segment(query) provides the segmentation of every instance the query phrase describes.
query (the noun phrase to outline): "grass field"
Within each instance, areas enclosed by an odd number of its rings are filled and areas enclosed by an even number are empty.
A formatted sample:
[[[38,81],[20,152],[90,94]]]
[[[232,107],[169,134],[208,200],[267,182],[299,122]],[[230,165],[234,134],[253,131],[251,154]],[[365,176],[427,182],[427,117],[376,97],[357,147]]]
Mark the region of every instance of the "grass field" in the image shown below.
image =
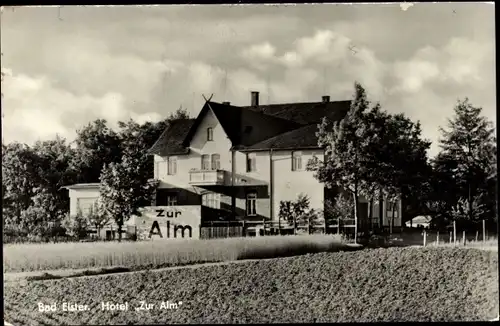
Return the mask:
[[[491,238],[484,241],[476,241],[474,240],[470,241],[466,241],[465,245],[464,247],[463,240],[461,239],[457,239],[457,243],[456,245],[452,243],[446,242],[441,242],[440,240],[439,244],[435,241],[428,244],[431,246],[447,247],[451,247],[474,248],[488,250],[494,250],[498,251],[498,239],[496,238]]]
[[[135,269],[156,268],[208,262],[230,261],[245,259],[282,257],[311,253],[341,250],[345,250],[346,246],[338,235],[306,235],[302,236],[273,236],[254,238],[236,238],[205,240],[177,240],[138,242],[121,242],[67,243],[45,244],[20,244],[4,245],[4,272],[22,272],[67,269],[77,269],[120,266]]]
[[[116,324],[225,323],[309,322],[444,321],[470,321],[491,320],[498,315],[498,259],[496,253],[473,249],[419,247],[379,249],[345,252],[311,254],[300,256],[192,269],[188,268],[164,271],[147,271],[124,274],[4,284],[5,319],[15,325]],[[101,302],[128,303],[128,311],[101,311]],[[89,311],[67,312],[61,310],[63,301],[88,305]],[[46,304],[57,303],[58,311],[39,313],[36,306],[40,302]],[[142,301],[156,305],[150,310],[135,311]],[[161,309],[161,301],[168,303]]]

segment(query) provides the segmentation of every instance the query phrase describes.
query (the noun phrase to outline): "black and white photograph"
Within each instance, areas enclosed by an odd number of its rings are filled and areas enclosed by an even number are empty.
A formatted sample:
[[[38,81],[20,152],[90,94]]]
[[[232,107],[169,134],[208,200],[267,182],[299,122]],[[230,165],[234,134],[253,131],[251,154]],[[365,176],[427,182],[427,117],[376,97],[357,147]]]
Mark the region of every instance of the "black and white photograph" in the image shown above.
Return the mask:
[[[391,3],[114,5],[1,6],[1,87],[4,326],[115,325],[499,321],[498,219],[495,30],[495,3]]]

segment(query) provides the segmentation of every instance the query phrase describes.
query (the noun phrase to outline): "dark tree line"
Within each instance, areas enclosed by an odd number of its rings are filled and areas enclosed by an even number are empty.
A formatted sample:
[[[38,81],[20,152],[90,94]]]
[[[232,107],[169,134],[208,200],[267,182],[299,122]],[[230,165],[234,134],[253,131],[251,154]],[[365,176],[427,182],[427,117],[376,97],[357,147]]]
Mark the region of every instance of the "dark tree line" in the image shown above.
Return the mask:
[[[132,120],[120,122],[118,130],[111,129],[105,120],[99,119],[92,122],[77,131],[76,139],[71,143],[58,136],[54,140],[38,141],[31,146],[15,142],[6,144],[2,143],[2,210],[4,222],[4,233],[11,236],[48,238],[73,232],[64,229],[62,225],[74,225],[79,223],[62,223],[68,218],[69,202],[67,191],[61,187],[77,183],[95,183],[103,180],[109,191],[120,191],[118,185],[108,178],[115,170],[119,170],[125,182],[137,188],[142,188],[153,175],[153,157],[146,155],[146,151],[153,145],[171,120],[189,118],[187,111],[180,109],[158,123],[150,122],[140,124]],[[135,190],[134,195],[141,200],[141,193]],[[146,197],[151,194],[143,193]]]
[[[454,116],[450,118],[446,129],[441,128],[440,151],[436,157],[429,159],[427,152],[432,142],[422,138],[420,123],[412,121],[403,114],[390,114],[382,109],[379,103],[373,104],[368,101],[365,89],[357,82],[351,107],[344,120],[333,122],[324,118],[318,129],[319,144],[325,148],[325,159],[315,158],[309,162],[308,169],[315,172],[315,177],[329,188],[342,189],[352,198],[352,215],[358,228],[358,197],[363,196],[369,200],[369,219],[373,212],[373,202],[382,197],[394,204],[401,197],[403,205],[403,219],[408,220],[419,215],[431,215],[433,227],[446,228],[453,220],[463,228],[477,228],[479,221],[486,220],[491,229],[496,229],[497,218],[496,211],[496,184],[497,180],[496,161],[496,142],[493,124],[480,114],[482,109],[471,104],[467,98],[458,102],[454,110]],[[345,204],[346,198],[336,197],[337,201]],[[329,214],[325,211],[325,218],[329,218]],[[333,205],[329,202],[327,208]]]

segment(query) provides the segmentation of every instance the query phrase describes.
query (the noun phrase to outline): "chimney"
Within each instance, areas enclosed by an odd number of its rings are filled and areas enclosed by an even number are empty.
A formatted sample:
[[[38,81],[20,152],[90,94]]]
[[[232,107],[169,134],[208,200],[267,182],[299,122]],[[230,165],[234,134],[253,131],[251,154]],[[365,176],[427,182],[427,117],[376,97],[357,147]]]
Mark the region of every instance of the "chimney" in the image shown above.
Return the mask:
[[[230,102],[226,101],[221,103],[224,105],[230,105]]]
[[[251,94],[251,106],[256,107],[254,106],[259,106],[259,92],[255,91],[252,91]]]
[[[330,102],[330,96],[325,95],[327,96],[322,96],[322,102],[325,103]]]

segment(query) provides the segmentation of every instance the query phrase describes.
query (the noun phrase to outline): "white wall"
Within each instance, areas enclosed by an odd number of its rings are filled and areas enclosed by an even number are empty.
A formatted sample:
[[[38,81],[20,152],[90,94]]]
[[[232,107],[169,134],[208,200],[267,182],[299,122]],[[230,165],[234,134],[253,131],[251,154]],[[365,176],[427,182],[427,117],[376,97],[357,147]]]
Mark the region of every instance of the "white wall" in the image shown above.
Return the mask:
[[[70,207],[70,215],[76,215],[78,211],[78,199],[83,198],[89,199],[93,199],[97,200],[99,196],[99,189],[97,185],[95,188],[75,189],[69,189]]]
[[[163,157],[156,155],[154,156],[155,166],[155,177],[161,181],[160,188],[164,188],[179,187],[184,188],[189,186],[189,173],[191,169],[201,169],[202,154],[220,154],[221,170],[231,171],[231,142],[220,124],[210,109],[201,123],[190,144],[190,153],[186,155],[181,155],[177,156],[177,173],[174,175],[168,175],[168,168],[167,157]],[[213,128],[213,141],[207,141],[207,128]]]
[[[272,157],[273,161],[274,180],[273,187],[273,218],[277,221],[280,201],[291,200],[295,200],[300,193],[308,195],[310,199],[310,208],[323,210],[324,190],[324,186],[313,176],[313,172],[306,171],[307,162],[315,155],[320,159],[323,159],[323,150],[302,150],[302,171],[292,171],[292,151],[288,150],[273,151]],[[236,152],[236,172],[238,176],[242,176],[251,182],[269,185],[270,179],[270,151],[255,152],[256,158],[256,172],[246,172],[246,153],[240,152]],[[257,214],[266,216],[270,215],[269,203],[260,200]],[[237,200],[237,207],[245,207],[245,200]]]

